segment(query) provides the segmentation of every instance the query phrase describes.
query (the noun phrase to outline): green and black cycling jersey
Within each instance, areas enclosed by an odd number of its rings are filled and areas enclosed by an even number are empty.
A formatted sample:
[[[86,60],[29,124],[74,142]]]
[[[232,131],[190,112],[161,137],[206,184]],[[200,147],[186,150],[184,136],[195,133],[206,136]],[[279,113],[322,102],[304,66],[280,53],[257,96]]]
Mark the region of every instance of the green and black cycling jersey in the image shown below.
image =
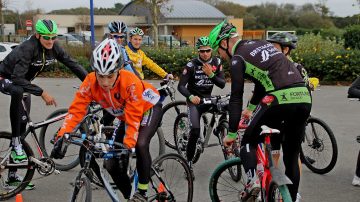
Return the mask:
[[[181,94],[187,98],[192,95],[202,97],[200,98],[206,97],[210,97],[214,84],[221,88],[225,88],[225,81],[224,74],[222,70],[222,65],[220,59],[216,57],[212,57],[209,61],[203,61],[199,58],[195,58],[188,62],[184,68],[178,85],[178,89]],[[203,63],[207,63],[211,65],[214,75],[211,79],[206,75],[202,69]]]
[[[295,64],[289,60],[270,43],[266,41],[261,41],[239,40],[233,47],[233,56],[231,60],[230,66],[232,86],[231,87],[231,96],[229,105],[230,111],[229,117],[230,115],[229,132],[236,132],[241,116],[243,100],[244,84],[244,79],[247,78],[254,82],[255,86],[253,96],[250,102],[254,106],[258,104],[263,97],[267,94],[272,94],[277,97],[279,104],[298,103],[311,103],[311,99],[310,94],[300,73],[296,68]]]
[[[7,55],[4,60],[0,65],[0,76],[4,78],[8,79],[12,81],[14,85],[21,86],[24,90],[26,92],[39,96],[42,94],[43,90],[38,86],[34,84],[31,84],[31,82],[42,70],[47,68],[57,60],[59,61],[71,69],[71,70],[76,76],[82,80],[86,77],[87,73],[84,68],[71,58],[57,42],[55,42],[52,49],[44,49],[39,40],[34,35],[29,38],[31,39],[25,41],[18,46]]]

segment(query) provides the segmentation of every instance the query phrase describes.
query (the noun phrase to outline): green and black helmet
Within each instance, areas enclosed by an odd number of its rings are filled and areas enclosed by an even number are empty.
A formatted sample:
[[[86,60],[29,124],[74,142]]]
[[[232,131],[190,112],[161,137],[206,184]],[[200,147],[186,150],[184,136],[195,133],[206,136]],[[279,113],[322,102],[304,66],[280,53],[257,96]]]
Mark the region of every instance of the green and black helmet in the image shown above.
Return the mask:
[[[277,43],[284,47],[289,47],[291,49],[296,49],[296,46],[298,39],[296,36],[287,32],[279,32],[274,34],[266,40],[269,42],[273,43]]]
[[[57,28],[57,24],[52,20],[48,20],[42,19],[44,20],[38,20],[35,27],[36,27],[36,32],[39,34],[44,35],[48,35],[57,34],[58,29]]]
[[[144,34],[143,30],[137,27],[136,27],[130,31],[130,36],[139,35],[139,36],[143,36]]]
[[[225,20],[219,24],[210,32],[209,37],[210,44],[212,48],[212,49],[217,50],[222,39],[230,38],[232,34],[237,32],[236,29],[236,27],[230,23],[229,23]]]
[[[203,46],[210,46],[210,44],[209,37],[205,36],[202,36],[204,37],[200,37],[197,41],[196,44],[196,48],[198,49]]]

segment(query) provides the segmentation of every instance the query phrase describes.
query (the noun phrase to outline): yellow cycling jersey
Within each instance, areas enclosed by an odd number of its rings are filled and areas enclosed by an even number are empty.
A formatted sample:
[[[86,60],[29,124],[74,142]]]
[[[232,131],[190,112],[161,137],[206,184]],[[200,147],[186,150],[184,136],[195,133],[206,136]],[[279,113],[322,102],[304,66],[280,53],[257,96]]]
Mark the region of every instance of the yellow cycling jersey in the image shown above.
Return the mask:
[[[164,78],[167,74],[161,67],[157,65],[154,61],[147,57],[143,51],[139,49],[137,52],[132,51],[127,45],[125,48],[128,55],[133,64],[133,66],[139,74],[142,80],[143,78],[144,80],[144,75],[142,70],[142,66],[145,66],[152,71],[158,75],[162,78]]]

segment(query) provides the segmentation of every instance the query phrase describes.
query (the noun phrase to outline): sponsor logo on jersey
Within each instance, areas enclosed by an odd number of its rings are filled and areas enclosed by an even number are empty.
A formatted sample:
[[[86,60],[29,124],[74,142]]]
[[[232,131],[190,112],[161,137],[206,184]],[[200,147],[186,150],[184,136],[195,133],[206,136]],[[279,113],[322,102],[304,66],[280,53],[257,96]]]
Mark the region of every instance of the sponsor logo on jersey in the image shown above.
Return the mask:
[[[267,62],[265,61],[269,60],[269,52],[267,50],[263,50],[261,54],[262,60],[261,62]]]
[[[143,92],[142,97],[143,99],[148,102],[152,103],[154,105],[157,103],[160,98],[160,96],[155,92],[151,89],[147,89]]]

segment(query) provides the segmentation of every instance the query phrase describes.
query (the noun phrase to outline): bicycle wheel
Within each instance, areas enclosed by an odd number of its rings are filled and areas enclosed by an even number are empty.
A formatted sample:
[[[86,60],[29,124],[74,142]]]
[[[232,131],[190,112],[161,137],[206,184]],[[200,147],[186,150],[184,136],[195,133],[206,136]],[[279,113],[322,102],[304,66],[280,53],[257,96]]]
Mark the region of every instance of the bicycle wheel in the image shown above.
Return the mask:
[[[162,120],[160,126],[157,131],[157,133],[159,133],[163,136],[165,140],[165,144],[169,147],[176,150],[176,146],[173,137],[173,128],[175,120],[175,119],[180,113],[187,112],[187,108],[186,101],[176,101],[174,102],[169,103],[163,107],[162,112]]]
[[[313,117],[309,117],[306,128],[304,140],[302,143],[300,157],[302,162],[312,171],[319,174],[324,174],[330,172],[334,167],[337,161],[338,151],[336,140],[334,135],[332,131],[328,125],[323,121],[317,118]]]
[[[151,188],[149,188],[148,195],[149,201],[168,201],[187,202],[191,202],[193,199],[193,181],[190,170],[184,158],[177,154],[172,153],[161,156],[153,161],[152,165],[151,178]]]
[[[241,201],[240,194],[244,190],[247,180],[246,175],[241,168],[240,174],[240,179],[237,181],[232,180],[230,172],[229,173],[230,168],[240,166],[238,167],[242,168],[242,163],[240,158],[233,158],[228,160],[227,160],[222,163],[216,168],[212,174],[210,179],[209,186],[210,197],[213,202],[228,201]]]
[[[91,202],[92,198],[91,181],[86,177],[79,178],[81,179],[76,178],[74,190],[72,195],[71,202]]]
[[[240,143],[238,140],[234,142],[231,148],[226,148],[223,143],[223,139],[228,133],[228,127],[229,129],[228,122],[226,121],[221,121],[217,129],[222,150],[225,160],[238,157],[240,156]],[[238,165],[229,168],[229,172],[231,176],[231,178],[235,181],[239,181],[241,176],[241,167],[242,166]]]
[[[58,121],[42,127],[40,132],[39,143],[40,145],[43,149],[44,156],[49,157],[53,148],[54,142],[54,138],[55,138],[63,123],[63,119],[59,119]],[[57,169],[61,170],[62,171],[66,171],[71,169],[75,167],[79,164],[79,156],[78,158],[79,151],[79,147],[71,143],[68,147],[65,157],[62,159],[53,159],[55,163]],[[46,119],[47,120],[48,120],[61,115],[66,114],[68,110],[64,108],[65,109],[59,109],[50,114]],[[87,127],[85,123],[82,123],[78,130],[86,133],[88,131]]]
[[[175,120],[174,127],[174,138],[177,152],[184,158],[187,159],[186,154],[186,150],[189,138],[190,130],[190,124],[187,113],[180,113]],[[197,145],[196,143],[196,148],[194,156],[192,162],[195,163],[198,161],[202,152],[202,143],[198,140]],[[204,113],[201,117],[201,120],[204,122],[201,124],[203,127],[203,131],[204,136],[206,135],[206,131],[208,123],[207,117]]]
[[[1,179],[0,180],[0,200],[6,200],[14,196],[24,190],[29,183],[32,179],[36,168],[34,164],[29,159],[30,156],[34,156],[33,152],[27,142],[22,141],[22,146],[28,158],[27,162],[16,164],[12,163],[9,156],[9,148],[12,138],[12,134],[8,132],[0,132],[0,162],[4,162],[0,166]],[[8,178],[10,167],[12,171],[16,171],[16,182],[8,183]]]
[[[292,202],[292,201],[287,185],[283,185],[279,186],[274,182],[271,182],[270,187],[269,185],[268,202],[275,202],[279,201],[284,202]]]
[[[190,124],[186,113],[181,113],[176,117],[174,125],[174,138],[176,147],[175,147],[177,151],[182,157],[186,159],[186,150],[189,138],[190,130]],[[196,151],[195,154],[197,153]]]

